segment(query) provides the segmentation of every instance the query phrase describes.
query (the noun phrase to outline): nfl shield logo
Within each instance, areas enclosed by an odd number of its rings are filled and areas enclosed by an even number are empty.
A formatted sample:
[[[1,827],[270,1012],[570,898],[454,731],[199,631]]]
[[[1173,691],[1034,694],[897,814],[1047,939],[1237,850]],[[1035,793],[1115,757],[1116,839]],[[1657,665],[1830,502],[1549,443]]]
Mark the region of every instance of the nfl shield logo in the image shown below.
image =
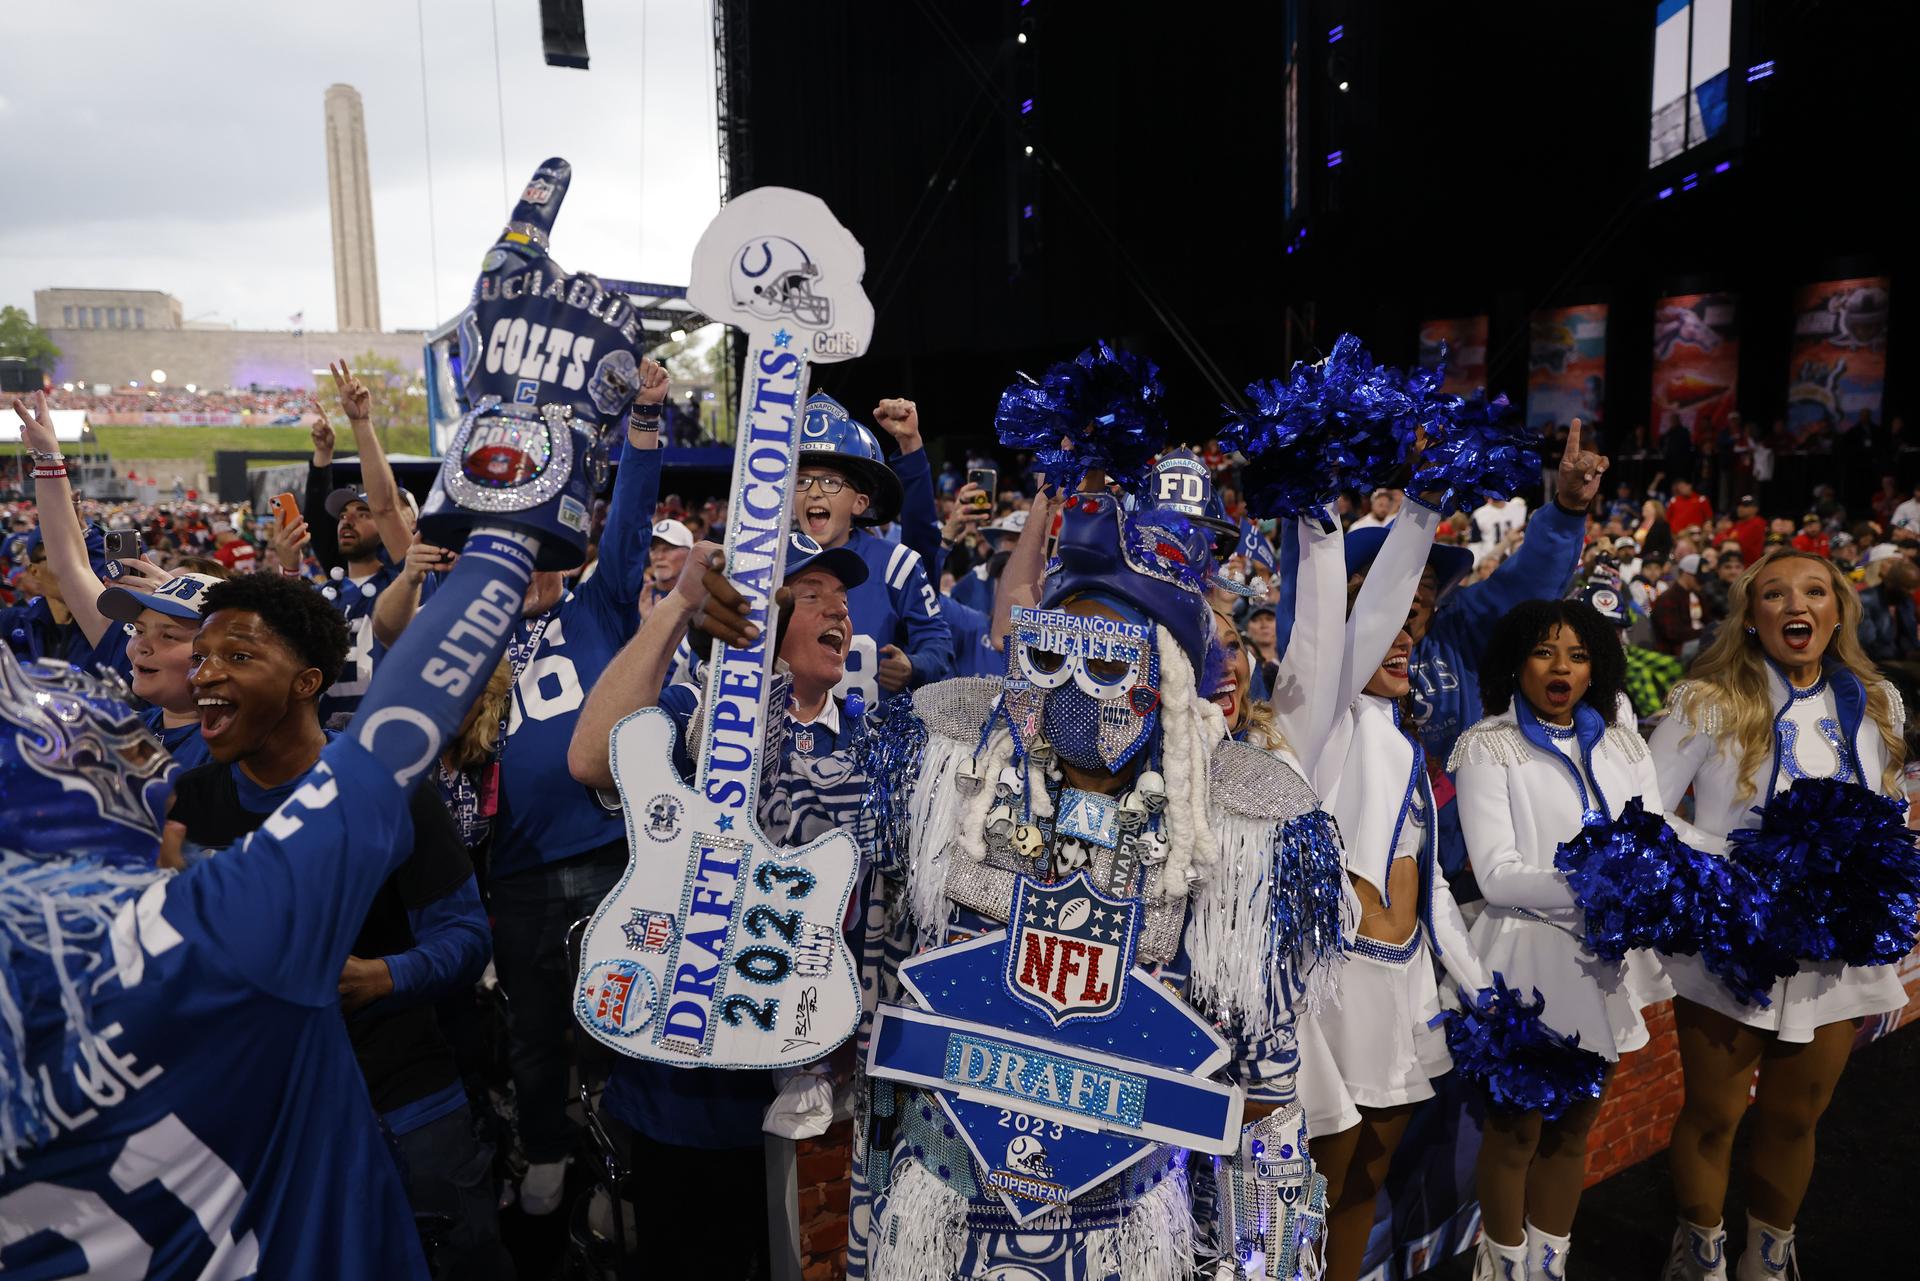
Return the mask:
[[[1049,885],[1022,876],[1016,888],[1010,916],[1004,977],[1006,988],[1016,999],[1046,1015],[1055,1027],[1080,1019],[1105,1019],[1117,1012],[1134,956],[1140,913],[1138,902],[1106,897],[1095,888],[1083,869],[1064,881]]]

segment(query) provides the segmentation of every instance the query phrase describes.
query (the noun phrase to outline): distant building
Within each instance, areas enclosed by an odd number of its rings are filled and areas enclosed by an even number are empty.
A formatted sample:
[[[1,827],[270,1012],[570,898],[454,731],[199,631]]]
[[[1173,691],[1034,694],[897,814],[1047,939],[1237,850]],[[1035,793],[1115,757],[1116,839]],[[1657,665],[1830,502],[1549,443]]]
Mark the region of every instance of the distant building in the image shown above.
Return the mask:
[[[377,331],[381,328],[374,234],[363,109],[360,94],[350,86],[336,83],[325,91],[325,134],[338,326],[343,331]]]
[[[36,323],[43,329],[117,330],[142,329],[178,330],[183,328],[183,312],[178,301],[166,293],[148,290],[51,288],[34,292]]]
[[[184,322],[182,304],[169,294],[155,291],[56,288],[34,291],[36,320],[63,352],[52,372],[53,381],[122,386],[133,382],[148,383],[155,369],[165,372],[169,386],[309,388],[315,385],[315,370],[323,371],[328,360],[371,350],[417,372],[423,370],[424,333],[256,331],[201,327]]]

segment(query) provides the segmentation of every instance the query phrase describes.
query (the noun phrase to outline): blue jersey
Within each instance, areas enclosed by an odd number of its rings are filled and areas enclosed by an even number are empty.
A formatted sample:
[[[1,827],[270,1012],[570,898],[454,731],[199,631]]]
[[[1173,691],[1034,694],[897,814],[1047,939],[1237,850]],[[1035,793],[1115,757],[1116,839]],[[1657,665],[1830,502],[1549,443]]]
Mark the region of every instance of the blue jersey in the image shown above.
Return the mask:
[[[492,876],[509,875],[625,840],[625,827],[617,803],[604,803],[594,790],[574,781],[567,768],[567,751],[587,691],[639,626],[637,604],[642,589],[660,468],[659,450],[627,450],[621,466],[599,546],[599,565],[594,575],[543,616],[519,622],[512,645],[517,671],[499,775],[498,811],[493,822]]]
[[[212,759],[201,735],[201,726],[198,720],[183,726],[169,728],[164,725],[162,708],[154,707],[146,710],[141,716],[145,725],[159,740],[181,771],[191,769]]]
[[[350,639],[350,649],[340,675],[322,696],[320,714],[323,724],[344,724],[357,709],[368,688],[375,668],[384,651],[374,638],[372,616],[380,593],[392,585],[399,573],[382,550],[380,568],[359,584],[345,577],[328,585],[335,589],[333,603],[347,623]]]
[[[76,623],[57,624],[45,597],[35,597],[25,604],[9,607],[0,613],[0,637],[23,662],[43,657],[62,660],[79,667],[88,667],[94,648]]]
[[[9,1279],[108,1275],[127,1278],[262,1277],[346,1281],[427,1276],[399,1174],[379,1129],[338,1008],[337,978],[375,892],[413,847],[408,798],[393,774],[355,741],[331,743],[307,781],[245,844],[155,884],[122,908],[106,941],[92,1021],[98,1054],[76,1066],[61,1063],[62,1026],[57,1018],[29,1033],[28,1064],[47,1090],[56,1133],[48,1143],[26,1150],[22,1167],[0,1170],[0,1238]]]
[[[1459,735],[1482,717],[1478,671],[1496,620],[1523,601],[1564,596],[1578,563],[1585,532],[1585,515],[1569,513],[1550,501],[1530,519],[1521,546],[1483,581],[1461,588],[1441,601],[1425,636],[1412,650],[1409,671],[1414,718],[1431,770],[1442,770]],[[1450,783],[1441,775],[1436,784],[1441,864],[1451,874],[1466,863],[1466,848]]]
[[[866,708],[877,707],[882,693],[875,679],[880,650],[892,644],[907,654],[913,668],[909,683],[914,688],[947,678],[953,671],[953,639],[920,555],[908,547],[855,528],[845,544],[867,563],[869,578],[849,592],[849,613],[854,632],[844,677],[833,693],[842,699],[858,691]]]
[[[959,601],[950,594],[942,598],[942,614],[947,620],[953,637],[954,657],[952,675],[958,677],[981,676],[997,677],[1005,673],[1005,656],[991,646],[988,634],[992,623],[989,614]]]

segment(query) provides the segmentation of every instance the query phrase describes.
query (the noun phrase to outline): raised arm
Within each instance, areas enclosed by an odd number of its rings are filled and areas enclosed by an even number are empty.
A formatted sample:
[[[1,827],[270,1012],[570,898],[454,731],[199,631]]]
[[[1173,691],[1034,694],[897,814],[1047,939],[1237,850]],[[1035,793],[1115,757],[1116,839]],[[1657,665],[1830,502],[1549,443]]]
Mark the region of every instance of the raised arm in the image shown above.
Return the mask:
[[[1405,624],[1427,562],[1441,518],[1439,509],[1408,493],[1379,552],[1367,572],[1352,609],[1346,613],[1344,649],[1336,709],[1349,708],[1373,676]]]
[[[344,361],[330,362],[329,368],[356,442],[361,471],[361,484],[389,558],[397,565],[406,555],[414,535],[398,501],[399,488],[380,442],[370,420],[372,402],[370,392],[350,371]]]
[[[873,411],[876,423],[893,437],[899,450],[888,463],[902,484],[903,496],[898,522],[899,541],[919,554],[930,579],[937,587],[945,560],[930,465],[923,443],[916,405],[912,400],[894,398],[880,401]]]
[[[23,439],[34,457],[35,496],[48,566],[59,583],[64,601],[89,644],[98,646],[111,623],[98,609],[97,602],[103,586],[92,567],[85,544],[85,534],[73,504],[73,493],[43,391],[36,393],[31,402],[15,395],[11,406],[22,422]]]
[[[637,620],[639,600],[645,584],[653,509],[658,494],[661,463],[657,445],[661,406],[669,391],[668,375],[657,362],[641,360],[641,387],[628,420],[626,442],[599,544],[598,568],[578,593],[624,625]]]
[[[316,400],[309,398],[309,406],[318,419],[310,429],[313,452],[309,465],[302,510],[308,524],[313,555],[325,572],[344,565],[337,543],[337,523],[327,514],[325,504],[334,487],[332,469],[336,437],[324,410]]]
[[[1011,610],[1016,605],[1032,607],[1038,604],[1043,588],[1047,543],[1054,517],[1056,500],[1050,488],[1042,487],[1031,503],[1025,525],[994,588],[988,639],[994,650],[1004,652],[1011,625]]]
[[[1337,518],[1324,509],[1282,527],[1280,589],[1276,603],[1276,644],[1281,651],[1271,696],[1277,724],[1290,749],[1304,762],[1316,761],[1342,705],[1336,698],[1345,640],[1346,582],[1344,536]]]
[[[419,609],[429,575],[449,573],[458,559],[458,554],[424,542],[416,534],[401,563],[400,571],[393,583],[376,598],[372,619],[374,637],[382,645],[392,647],[411,622]]]
[[[593,685],[578,714],[568,753],[568,768],[577,781],[599,788],[613,788],[610,753],[610,734],[619,721],[638,709],[656,706],[678,646],[715,587],[733,591],[718,574],[725,557],[717,544],[703,540],[691,550],[674,588],[656,604],[639,630],[618,652]]]

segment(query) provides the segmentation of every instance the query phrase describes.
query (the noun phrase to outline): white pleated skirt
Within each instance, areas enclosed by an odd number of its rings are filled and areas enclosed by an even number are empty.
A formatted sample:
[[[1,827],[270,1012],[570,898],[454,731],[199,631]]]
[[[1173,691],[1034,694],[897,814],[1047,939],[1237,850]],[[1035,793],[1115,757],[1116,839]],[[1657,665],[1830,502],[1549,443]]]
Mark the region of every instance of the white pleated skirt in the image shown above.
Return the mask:
[[[1311,1135],[1335,1134],[1359,1122],[1358,1108],[1388,1108],[1433,1097],[1432,1079],[1451,1071],[1452,1063],[1438,1019],[1441,1010],[1433,959],[1424,934],[1417,929],[1412,938],[1397,946],[1366,938],[1354,938],[1338,979],[1338,1002],[1301,1021],[1299,1033],[1301,1061],[1297,1080]]]
[[[1676,994],[1751,1027],[1775,1033],[1781,1041],[1799,1043],[1810,1042],[1815,1031],[1825,1025],[1894,1011],[1906,1006],[1908,998],[1894,965],[1859,967],[1836,962],[1802,962],[1801,972],[1776,982],[1770,991],[1771,1003],[1763,1008],[1736,1000],[1696,955],[1666,958],[1665,964]]]
[[[1536,989],[1545,1002],[1541,1017],[1545,1026],[1562,1035],[1577,1035],[1582,1049],[1612,1061],[1649,1043],[1650,1035],[1640,1011],[1650,1000],[1664,999],[1665,985],[1648,959],[1616,965],[1594,957],[1571,930],[1517,909],[1489,905],[1472,928],[1471,937],[1486,969],[1529,1000]],[[1628,971],[1638,966],[1632,983]]]

